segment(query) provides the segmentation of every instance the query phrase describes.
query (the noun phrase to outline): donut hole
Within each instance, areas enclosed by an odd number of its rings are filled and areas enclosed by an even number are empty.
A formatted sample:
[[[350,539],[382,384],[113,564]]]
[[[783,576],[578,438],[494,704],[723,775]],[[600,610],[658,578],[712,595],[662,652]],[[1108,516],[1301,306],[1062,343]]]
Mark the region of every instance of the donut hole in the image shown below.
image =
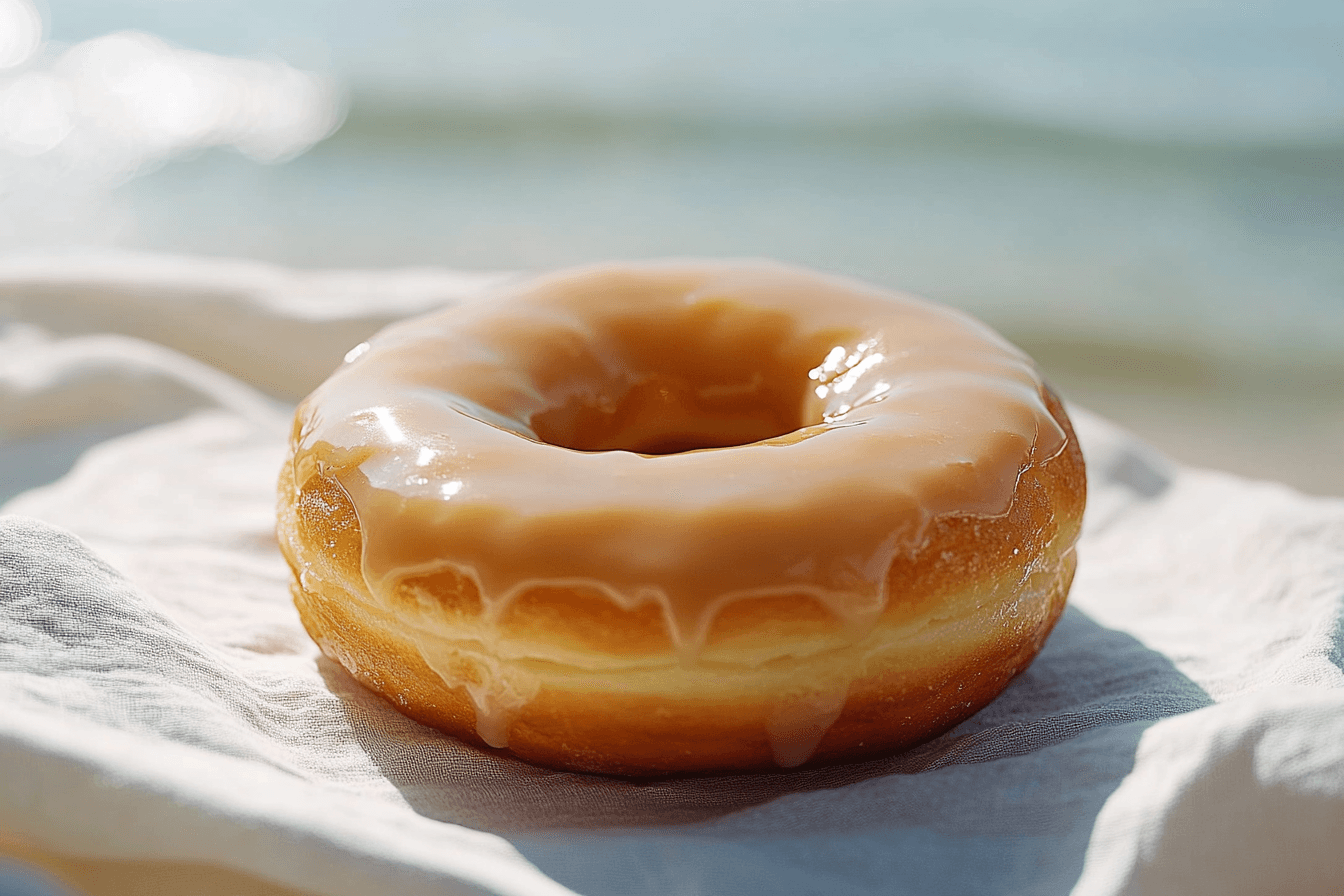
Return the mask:
[[[528,424],[539,439],[552,445],[583,451],[623,450],[652,456],[747,445],[780,437],[822,422],[822,410],[808,375],[836,342],[836,333],[798,334],[795,323],[785,315],[722,300],[702,300],[667,313],[613,318],[600,323],[580,358],[574,356],[572,343],[565,343],[566,351],[542,352],[531,360],[533,382],[548,406],[532,415]]]
[[[712,390],[683,377],[655,373],[613,395],[601,393],[572,398],[563,405],[534,415],[530,424],[539,439],[553,445],[583,451],[623,450],[646,455],[666,455],[698,450],[746,445],[786,435],[816,420],[805,422],[788,399],[759,388],[741,388],[741,393],[728,400],[714,394]]]

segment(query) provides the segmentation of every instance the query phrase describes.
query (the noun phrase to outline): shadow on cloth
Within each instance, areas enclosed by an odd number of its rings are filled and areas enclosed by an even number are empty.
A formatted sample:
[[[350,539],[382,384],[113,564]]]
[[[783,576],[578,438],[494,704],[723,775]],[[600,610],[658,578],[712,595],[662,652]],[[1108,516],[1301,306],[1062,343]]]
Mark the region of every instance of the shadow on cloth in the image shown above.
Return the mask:
[[[789,796],[844,788],[895,776],[919,776],[940,770],[991,764],[1057,747],[1099,729],[1111,731],[1122,749],[1103,748],[1104,766],[1088,768],[1088,775],[1104,783],[1104,791],[1078,805],[1066,780],[1056,801],[1069,804],[1064,826],[1087,831],[1106,796],[1133,766],[1133,749],[1146,723],[1211,705],[1211,698],[1163,657],[1128,635],[1104,627],[1070,606],[1038,659],[989,707],[938,739],[897,755],[846,765],[768,773],[672,778],[647,781],[552,771],[470,746],[405,719],[381,698],[364,689],[334,662],[321,658],[320,670],[332,692],[338,695],[356,740],[415,811],[429,818],[502,834],[625,827],[655,827],[712,822]],[[884,809],[880,798],[859,812],[836,819],[829,811],[812,821],[806,813],[791,812],[787,827],[794,833],[880,826],[902,821],[903,799]],[[1003,781],[1007,788],[1045,786],[1029,778]],[[751,830],[761,833],[757,812]]]

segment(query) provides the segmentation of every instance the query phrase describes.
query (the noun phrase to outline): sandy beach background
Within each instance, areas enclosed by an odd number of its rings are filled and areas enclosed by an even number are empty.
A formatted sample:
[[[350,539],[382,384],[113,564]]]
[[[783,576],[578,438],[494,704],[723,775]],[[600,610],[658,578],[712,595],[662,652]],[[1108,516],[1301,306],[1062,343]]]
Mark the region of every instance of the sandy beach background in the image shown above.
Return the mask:
[[[957,305],[980,315],[1036,356],[1067,397],[1121,422],[1182,461],[1285,482],[1310,492],[1344,495],[1344,60],[1344,5],[1306,0],[1216,7],[1194,2],[951,3],[848,0],[687,0],[678,4],[570,3],[374,2],[141,0],[0,0],[0,253],[80,251],[93,247],[255,258],[304,267],[440,266],[520,271],[613,257],[763,255],[846,273]]]

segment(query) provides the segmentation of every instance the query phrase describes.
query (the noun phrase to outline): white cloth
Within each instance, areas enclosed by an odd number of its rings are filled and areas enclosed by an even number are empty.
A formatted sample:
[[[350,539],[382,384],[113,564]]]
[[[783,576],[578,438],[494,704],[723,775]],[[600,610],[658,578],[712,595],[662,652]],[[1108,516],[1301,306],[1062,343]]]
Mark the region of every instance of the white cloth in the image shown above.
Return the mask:
[[[322,657],[300,629],[273,534],[273,493],[292,403],[383,321],[465,296],[492,278],[438,272],[300,274],[249,264],[118,256],[0,261],[0,502],[0,678],[0,848],[101,869],[141,867],[140,891],[205,892],[211,875],[316,894],[829,894],[1344,893],[1344,502],[1173,465],[1125,433],[1080,410],[1076,418],[1089,465],[1090,500],[1071,605],[1039,658],[994,704],[940,739],[900,756],[815,771],[635,782],[546,771],[474,749],[405,719]]]

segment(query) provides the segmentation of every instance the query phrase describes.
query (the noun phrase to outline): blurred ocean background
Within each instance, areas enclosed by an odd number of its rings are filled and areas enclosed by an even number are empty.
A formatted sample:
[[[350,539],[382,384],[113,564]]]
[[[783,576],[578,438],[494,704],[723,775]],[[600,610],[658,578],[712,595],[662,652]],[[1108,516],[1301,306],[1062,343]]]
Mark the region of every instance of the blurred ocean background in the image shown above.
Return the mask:
[[[256,258],[305,267],[445,266],[478,269],[537,269],[614,257],[766,255],[905,288],[973,311],[1035,355],[1068,398],[1118,420],[1184,461],[1287,482],[1311,491],[1344,495],[1344,4],[1338,0],[937,2],[933,0],[698,0],[656,4],[595,0],[401,0],[0,0],[0,251],[19,253],[99,247]]]

